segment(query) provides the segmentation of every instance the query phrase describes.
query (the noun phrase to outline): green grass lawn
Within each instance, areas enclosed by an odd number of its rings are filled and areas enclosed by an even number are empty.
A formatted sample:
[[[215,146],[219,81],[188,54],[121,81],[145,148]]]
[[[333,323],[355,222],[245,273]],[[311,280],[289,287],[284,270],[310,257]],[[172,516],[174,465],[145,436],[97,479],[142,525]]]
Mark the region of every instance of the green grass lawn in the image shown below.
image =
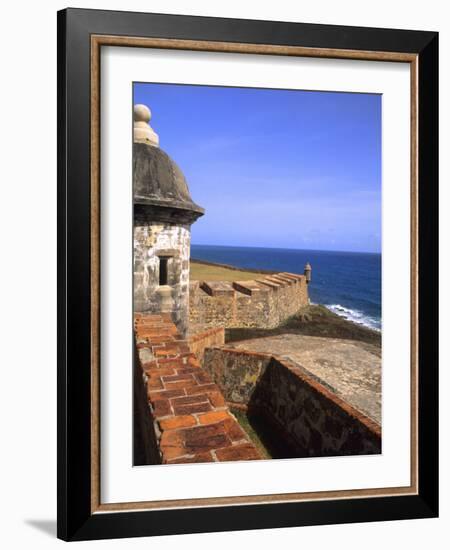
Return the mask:
[[[263,274],[243,270],[231,269],[216,265],[209,265],[192,261],[190,262],[190,280],[205,281],[231,281],[229,282],[237,281],[250,280],[263,277]]]
[[[341,317],[321,305],[309,305],[303,307],[299,312],[288,319],[278,327],[273,329],[251,328],[226,328],[226,342],[230,342],[254,338],[264,337],[288,333],[334,338],[351,339],[364,342],[381,350],[381,333],[360,325],[356,324]],[[190,279],[200,281],[242,281],[263,278],[272,272],[246,271],[220,265],[202,263],[191,259],[190,268]]]
[[[245,432],[246,432],[250,439],[257,448],[261,454],[264,459],[268,459],[275,458],[267,447],[262,440],[251,424],[245,412],[236,409],[232,409],[232,412]]]

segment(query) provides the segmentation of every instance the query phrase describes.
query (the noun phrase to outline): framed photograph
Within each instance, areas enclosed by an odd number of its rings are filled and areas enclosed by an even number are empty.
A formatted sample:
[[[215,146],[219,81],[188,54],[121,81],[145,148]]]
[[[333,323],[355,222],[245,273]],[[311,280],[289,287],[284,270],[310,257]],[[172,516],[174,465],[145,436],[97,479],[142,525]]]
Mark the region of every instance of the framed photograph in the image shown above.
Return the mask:
[[[438,282],[438,34],[429,32],[74,9],[58,12],[58,535],[64,541],[434,517],[438,515]]]

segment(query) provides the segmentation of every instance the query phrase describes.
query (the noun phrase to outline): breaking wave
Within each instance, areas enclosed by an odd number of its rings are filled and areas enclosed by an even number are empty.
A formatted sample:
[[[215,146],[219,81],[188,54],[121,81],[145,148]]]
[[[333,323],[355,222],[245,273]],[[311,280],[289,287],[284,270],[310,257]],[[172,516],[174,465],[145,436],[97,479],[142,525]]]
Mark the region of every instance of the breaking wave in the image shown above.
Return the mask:
[[[339,304],[333,304],[329,305],[325,305],[325,307],[334,313],[348,320],[353,322],[367,327],[373,330],[381,331],[381,322],[377,319],[369,316],[358,310],[351,309],[346,307]]]

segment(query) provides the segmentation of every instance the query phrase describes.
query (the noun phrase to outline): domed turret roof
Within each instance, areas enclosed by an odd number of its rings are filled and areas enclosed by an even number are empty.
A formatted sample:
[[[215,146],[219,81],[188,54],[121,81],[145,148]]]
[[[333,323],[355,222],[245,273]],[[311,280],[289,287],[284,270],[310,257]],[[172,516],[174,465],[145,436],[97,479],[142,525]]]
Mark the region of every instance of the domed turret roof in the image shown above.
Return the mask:
[[[158,147],[159,139],[148,123],[151,116],[150,110],[145,105],[136,105],[134,109],[133,183],[134,189],[134,204],[141,213],[147,211],[153,218],[182,223],[191,223],[204,214],[204,209],[194,203],[190,195],[186,179],[177,164],[163,151]]]

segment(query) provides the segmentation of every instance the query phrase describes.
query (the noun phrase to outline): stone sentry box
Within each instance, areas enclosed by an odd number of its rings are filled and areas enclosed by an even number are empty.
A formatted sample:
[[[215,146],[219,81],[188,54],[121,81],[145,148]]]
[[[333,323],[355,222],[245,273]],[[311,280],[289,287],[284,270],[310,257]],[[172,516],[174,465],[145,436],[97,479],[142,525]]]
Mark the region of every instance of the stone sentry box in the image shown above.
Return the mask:
[[[134,105],[133,181],[134,205],[134,312],[169,313],[182,336],[186,334],[189,318],[189,284],[190,228],[192,223],[205,213],[203,209],[192,201],[186,181],[180,169],[170,157],[159,148],[159,138],[149,124],[152,112],[144,105]]]

